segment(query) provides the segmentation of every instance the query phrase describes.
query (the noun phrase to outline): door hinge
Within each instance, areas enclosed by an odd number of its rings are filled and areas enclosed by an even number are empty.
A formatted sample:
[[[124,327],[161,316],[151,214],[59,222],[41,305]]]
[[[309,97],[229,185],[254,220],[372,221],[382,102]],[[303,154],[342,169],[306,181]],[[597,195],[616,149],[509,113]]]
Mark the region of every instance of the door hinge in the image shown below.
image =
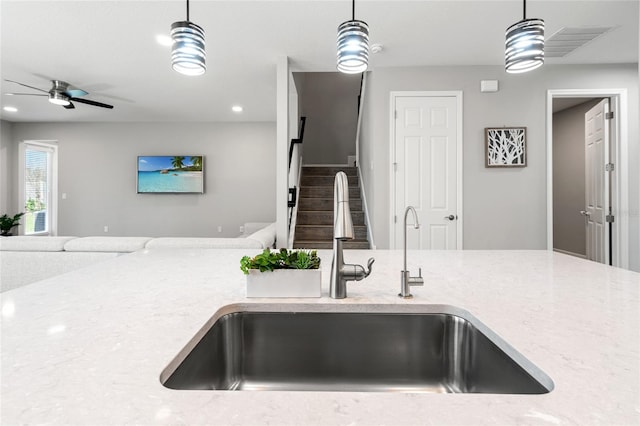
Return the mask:
[[[396,110],[394,110],[394,119],[397,119],[398,117],[398,111]]]
[[[613,223],[614,221],[614,215],[613,215],[610,214],[605,216],[605,221],[608,223]]]
[[[394,215],[394,223],[397,223],[397,215]]]
[[[605,171],[611,172],[609,171],[614,171],[615,169],[614,163],[608,163],[606,164],[605,165]]]
[[[612,111],[605,113],[605,119],[613,119],[614,117],[614,112]]]
[[[395,172],[397,172],[398,165],[399,164],[395,162],[391,164],[393,164],[394,173]]]

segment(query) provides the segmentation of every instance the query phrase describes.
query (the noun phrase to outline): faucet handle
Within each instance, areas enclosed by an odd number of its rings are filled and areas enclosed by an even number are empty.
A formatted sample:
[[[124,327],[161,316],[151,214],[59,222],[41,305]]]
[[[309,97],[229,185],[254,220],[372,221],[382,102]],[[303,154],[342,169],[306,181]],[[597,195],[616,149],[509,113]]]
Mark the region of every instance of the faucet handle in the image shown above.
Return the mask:
[[[408,280],[408,284],[411,286],[423,286],[424,284],[424,280],[421,273],[421,268],[419,268],[419,275],[416,277],[411,277],[409,272]]]
[[[375,261],[376,260],[372,257],[371,259],[370,257],[367,263],[367,271],[366,271],[364,276],[365,278],[369,276],[372,271],[372,265]]]

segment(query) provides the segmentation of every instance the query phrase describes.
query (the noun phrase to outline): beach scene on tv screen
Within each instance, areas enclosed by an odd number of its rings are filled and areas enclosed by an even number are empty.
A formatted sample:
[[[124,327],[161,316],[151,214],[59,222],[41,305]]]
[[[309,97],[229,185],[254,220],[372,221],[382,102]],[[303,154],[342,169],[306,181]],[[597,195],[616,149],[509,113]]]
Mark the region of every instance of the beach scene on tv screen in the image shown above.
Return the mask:
[[[160,193],[164,192],[169,193],[203,193],[203,156],[140,156],[138,159],[138,186],[137,191],[140,193]]]

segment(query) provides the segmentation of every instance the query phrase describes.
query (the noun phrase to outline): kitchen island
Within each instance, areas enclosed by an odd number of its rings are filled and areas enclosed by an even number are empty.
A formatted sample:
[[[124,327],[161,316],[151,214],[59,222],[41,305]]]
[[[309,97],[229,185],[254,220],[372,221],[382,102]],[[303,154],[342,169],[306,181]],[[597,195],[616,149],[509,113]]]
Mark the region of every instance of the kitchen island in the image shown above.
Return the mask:
[[[125,424],[316,425],[448,425],[515,424],[640,425],[640,274],[547,251],[409,251],[408,266],[414,275],[421,266],[426,285],[412,288],[414,299],[406,300],[399,297],[402,251],[345,250],[345,262],[364,264],[370,256],[376,259],[371,276],[361,282],[348,282],[348,298],[339,301],[328,297],[331,251],[321,249],[323,297],[314,299],[245,299],[245,278],[239,269],[239,258],[259,252],[248,250],[172,250],[152,249],[129,254],[73,272],[2,293],[0,424],[118,425]],[[164,368],[214,314],[227,305],[265,304],[277,305],[298,304],[351,305],[363,310],[382,304],[395,305],[400,313],[408,305],[446,304],[467,310],[553,379],[555,387],[550,393],[536,395],[398,393],[387,392],[199,391],[174,390],[163,387],[158,377]]]

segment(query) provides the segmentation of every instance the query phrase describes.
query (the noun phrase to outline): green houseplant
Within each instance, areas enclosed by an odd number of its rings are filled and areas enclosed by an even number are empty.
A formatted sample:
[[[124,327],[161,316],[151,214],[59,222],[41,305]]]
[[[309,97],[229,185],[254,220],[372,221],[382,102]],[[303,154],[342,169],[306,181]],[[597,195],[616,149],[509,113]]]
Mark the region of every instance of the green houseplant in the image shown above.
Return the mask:
[[[247,277],[247,297],[321,297],[321,281],[320,260],[315,250],[289,250],[284,248],[274,252],[267,248],[261,253],[253,257],[245,256],[240,259],[240,268]]]
[[[262,272],[271,271],[278,269],[319,269],[320,263],[320,259],[317,255],[317,251],[295,250],[290,250],[283,248],[277,252],[273,252],[267,248],[261,253],[253,257],[245,256],[240,260],[241,269],[247,276],[252,268]]]
[[[12,235],[10,232],[13,227],[18,226],[21,218],[25,213],[21,212],[11,217],[6,214],[0,215],[0,235],[4,236],[8,236]]]

